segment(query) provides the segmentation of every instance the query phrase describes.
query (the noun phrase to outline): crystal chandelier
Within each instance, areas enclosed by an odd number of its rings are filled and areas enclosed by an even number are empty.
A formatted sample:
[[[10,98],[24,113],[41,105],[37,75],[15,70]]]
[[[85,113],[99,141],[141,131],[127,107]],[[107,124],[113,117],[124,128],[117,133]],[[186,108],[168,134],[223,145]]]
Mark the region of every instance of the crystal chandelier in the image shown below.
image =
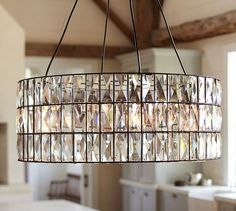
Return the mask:
[[[110,1],[108,0],[107,14],[106,18],[101,69],[101,73],[71,74],[47,76],[50,66],[58,50],[78,0],[76,0],[59,43],[48,66],[45,76],[26,79],[19,81],[17,87],[17,145],[19,161],[30,162],[46,162],[95,163],[147,162],[195,161],[216,159],[221,157],[221,137],[220,133],[222,120],[221,109],[221,97],[222,91],[219,79],[192,75],[187,75],[178,53],[159,0],[156,0],[164,19],[171,41],[184,74],[146,73],[142,73],[135,28],[132,0],[129,1],[134,34],[134,42],[137,55],[138,67],[139,72],[119,73],[103,73],[103,65],[105,50],[106,35],[110,5]]]

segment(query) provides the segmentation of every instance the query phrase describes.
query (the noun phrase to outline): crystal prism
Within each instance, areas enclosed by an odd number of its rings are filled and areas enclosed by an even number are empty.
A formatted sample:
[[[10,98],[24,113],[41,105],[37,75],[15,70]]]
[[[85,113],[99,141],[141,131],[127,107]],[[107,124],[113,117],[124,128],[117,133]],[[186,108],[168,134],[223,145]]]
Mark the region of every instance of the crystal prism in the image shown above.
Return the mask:
[[[73,94],[74,102],[77,103],[81,103],[85,102],[86,91],[85,76],[86,75],[76,75],[78,76],[74,76],[73,89]]]
[[[147,75],[142,75],[142,101],[145,102],[154,102],[154,75],[150,74],[145,74]]]
[[[73,113],[73,124],[74,132],[85,132],[86,130],[86,105],[84,104],[77,104],[72,108],[74,108]]]
[[[156,115],[156,121],[155,126],[156,124],[156,130],[159,131],[167,131],[167,104],[162,103],[158,103],[154,105],[156,106],[154,114]]]
[[[51,118],[50,116],[51,120],[51,132],[60,132],[61,130],[60,119],[61,121],[61,107],[59,106],[51,106]]]
[[[207,136],[206,140],[207,144],[207,159],[215,159],[217,156],[217,138],[216,134],[207,133],[207,135],[205,136]]]
[[[24,94],[23,98],[24,106],[28,106],[28,81],[24,81],[24,86],[23,84],[24,87],[24,89],[23,96]]]
[[[155,145],[156,149],[156,161],[166,161],[167,159],[167,133],[157,133],[156,136],[156,141]]]
[[[75,155],[74,155],[76,163],[77,162],[85,162],[86,160],[86,136],[83,134],[75,134],[74,137],[74,143],[75,141],[74,145],[75,149],[74,150]]]
[[[29,80],[28,83],[28,95],[27,93],[28,99],[28,105],[33,105],[34,103],[34,80]]]
[[[62,108],[62,132],[72,132],[72,106],[70,105],[63,105]]]
[[[219,133],[215,135],[217,135],[217,147],[216,151],[217,149],[216,157],[219,158],[221,157],[222,145],[222,143],[221,134]]]
[[[156,74],[155,77],[155,96],[156,102],[166,102],[167,100],[167,76],[165,75],[160,75]]]
[[[137,133],[133,133],[129,134],[129,161],[141,161],[141,134]]]
[[[222,97],[222,88],[220,82],[221,81],[216,80],[215,85],[215,93],[213,101],[215,102],[212,102],[218,105],[221,105]]]
[[[212,108],[213,110],[212,106],[206,105],[205,108],[205,122],[206,130],[208,131],[212,130]]]
[[[188,82],[189,84],[189,86],[187,90],[188,94],[188,98],[190,99],[190,102],[197,102],[198,99],[197,98],[198,93],[197,86],[198,86],[197,81],[197,77],[195,76],[189,76]]]
[[[33,120],[34,122],[34,112],[33,107],[29,107],[28,114],[28,133],[33,133],[33,129],[34,125],[32,124],[34,124]]]
[[[190,131],[197,131],[198,129],[198,109],[197,105],[190,105],[190,112],[189,121],[190,127]]]
[[[65,103],[71,103],[72,101],[72,93],[73,81],[73,77],[71,76],[63,76],[62,79],[62,102]]]
[[[155,161],[156,154],[155,147],[156,135],[153,133],[144,133],[143,136],[143,161]]]
[[[190,133],[190,160],[197,160],[198,158],[198,146],[197,133]]]
[[[19,107],[23,106],[23,90],[24,90],[23,86],[23,82],[19,82],[17,85],[17,96],[16,103],[17,107]]]
[[[213,101],[213,86],[214,80],[211,78],[206,78],[206,103],[212,103]]]
[[[179,160],[179,134],[177,133],[173,133],[169,135],[168,148],[168,160],[170,161],[174,161]]]
[[[169,102],[178,102],[179,100],[179,76],[175,75],[169,75],[168,78],[168,98]]]
[[[23,155],[24,161],[28,161],[28,136],[26,135],[24,135],[23,148]]]
[[[138,75],[129,75],[129,98],[130,102],[140,102],[141,98],[140,99],[141,95],[141,76],[137,74]]]
[[[52,76],[51,92],[51,103],[53,104],[57,104],[61,103],[61,85],[60,87],[61,81],[61,77],[57,76],[53,77]]]
[[[26,107],[22,109],[22,113],[23,123],[23,127],[24,133],[27,133],[28,131],[28,111],[27,107]]]
[[[101,161],[104,162],[112,162],[113,160],[113,134],[102,134],[101,139]]]
[[[188,95],[189,87],[190,87],[189,84],[189,80],[188,76],[179,76],[179,89],[177,93],[178,94],[178,98],[179,102],[190,102],[189,93]]]
[[[118,131],[127,131],[128,113],[127,104],[125,104],[117,103],[115,106],[115,130]]]
[[[205,131],[206,127],[206,125],[205,118],[206,120],[205,106],[204,105],[200,105],[199,108],[199,130],[201,131]]]
[[[40,133],[41,131],[41,119],[42,121],[41,116],[42,118],[41,114],[42,116],[41,107],[39,106],[37,106],[35,107],[34,116],[35,114],[34,119],[35,119],[34,123],[34,127],[35,133]]]
[[[92,132],[98,132],[99,130],[100,121],[99,120],[100,116],[99,118],[99,105],[93,104],[88,104],[87,107],[87,131]]]
[[[58,134],[52,134],[51,137],[51,160],[55,162],[60,162],[61,160],[61,152],[62,154],[61,149],[62,151],[61,144],[61,136]]]
[[[106,103],[110,103],[113,102],[113,75],[107,74],[103,74],[105,75],[101,75],[101,98],[102,102]]]
[[[205,160],[206,158],[206,133],[200,133],[198,136],[198,159],[201,160]]]
[[[99,136],[98,134],[88,134],[87,137],[87,161],[90,162],[99,162],[100,157],[99,154],[99,149],[100,145]]]
[[[50,160],[50,136],[48,135],[44,135],[43,133],[42,138],[42,161],[47,162],[51,161]]]
[[[115,101],[118,102],[127,102],[127,74],[116,74],[115,77]]]
[[[67,134],[63,134],[65,135],[62,135],[62,161],[68,162],[72,162],[73,160],[73,142],[72,135]]]
[[[99,100],[99,75],[95,75],[95,74],[93,75],[87,75],[87,82],[86,86],[87,94],[87,99],[88,103],[97,103]]]
[[[213,130],[215,131],[219,131],[221,130],[222,122],[222,117],[221,108],[217,106],[213,106],[213,112],[212,116],[213,122],[212,120],[213,126]]]
[[[119,162],[123,162],[127,161],[127,136],[126,134],[118,133],[116,134],[115,135],[115,161]]]
[[[155,104],[149,103],[144,103],[143,106],[143,110],[142,114],[143,116],[142,118],[143,122],[142,127],[143,127],[143,131],[151,131],[155,130],[155,121],[156,113],[155,115],[156,110],[155,108]]]
[[[182,133],[179,135],[180,141],[180,160],[189,160],[189,134],[187,133]]]
[[[179,105],[177,104],[169,104],[168,107],[168,130],[173,131],[178,131],[179,129],[179,122],[180,124],[179,117],[180,119],[179,112],[180,114],[179,109]]]
[[[51,110],[50,106],[42,106],[42,123],[41,128],[42,126],[42,132],[47,133],[45,132],[50,132],[51,126]]]
[[[101,128],[102,132],[112,132],[113,130],[113,105],[111,104],[102,104],[101,107]]]
[[[24,136],[20,135],[17,135],[17,146],[18,158],[19,160],[23,160],[23,146]]]
[[[51,78],[45,78],[43,82],[43,92],[41,93],[42,95],[42,103],[45,105],[50,104],[51,100]]]
[[[16,114],[16,132],[19,133],[23,133],[23,123],[24,125],[23,120],[23,109],[17,109]]]
[[[180,104],[179,107],[180,111],[179,116],[180,114],[179,123],[179,130],[182,131],[189,131],[190,126],[190,122],[189,115],[190,114],[189,105],[185,104]]]
[[[41,145],[41,135],[34,135],[34,161],[41,161],[41,155],[42,153],[41,148],[42,150]]]
[[[134,104],[129,104],[129,130],[132,131],[140,131],[141,129],[141,105],[139,104],[132,103]]]
[[[35,105],[40,105],[42,101],[43,91],[42,80],[40,78],[36,78],[35,81],[35,89],[34,93],[35,101]]]
[[[198,94],[199,96],[198,99],[199,97],[198,102],[201,103],[205,103],[205,78],[201,77],[199,77],[198,80]]]

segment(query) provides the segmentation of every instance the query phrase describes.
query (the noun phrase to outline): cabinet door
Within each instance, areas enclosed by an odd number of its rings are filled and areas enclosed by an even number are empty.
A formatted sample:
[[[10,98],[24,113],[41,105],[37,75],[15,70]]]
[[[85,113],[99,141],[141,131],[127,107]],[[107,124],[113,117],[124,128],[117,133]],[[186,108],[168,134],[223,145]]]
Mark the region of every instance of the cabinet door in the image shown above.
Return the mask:
[[[126,186],[123,186],[122,191],[123,195],[122,193],[122,203],[123,211],[129,211],[130,205],[130,187]]]
[[[149,183],[155,183],[155,164],[145,163],[147,164],[139,164],[139,180],[140,182]]]
[[[141,205],[141,210],[144,211],[156,211],[156,196],[155,191],[146,190],[144,189],[140,189]]]
[[[130,200],[129,207],[129,211],[142,211],[141,209],[141,205],[140,194],[139,190],[136,188],[131,187],[130,190]]]
[[[162,206],[162,211],[187,211],[188,209],[188,200],[186,195],[181,194],[177,194],[166,192],[164,192],[162,196],[162,200],[161,203],[163,203]]]
[[[225,203],[220,203],[219,206],[219,211],[236,211],[236,206],[231,204]]]

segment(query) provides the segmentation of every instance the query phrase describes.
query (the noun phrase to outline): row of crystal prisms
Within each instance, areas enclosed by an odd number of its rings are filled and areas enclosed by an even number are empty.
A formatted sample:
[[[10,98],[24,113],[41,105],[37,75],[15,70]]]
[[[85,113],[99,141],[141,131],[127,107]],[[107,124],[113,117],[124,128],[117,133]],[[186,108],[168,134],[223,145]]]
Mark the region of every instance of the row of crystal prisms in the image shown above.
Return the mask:
[[[102,104],[99,108],[99,104],[86,104],[64,105],[25,107],[17,109],[17,133],[21,134],[67,132],[124,132],[128,131],[132,132],[163,131],[220,131],[222,120],[221,108],[218,106],[206,105],[166,103],[151,103],[135,104],[137,103],[125,104],[118,103],[116,104]]]
[[[31,135],[18,135],[18,140],[17,144],[19,156],[19,160],[24,161],[49,162],[143,162],[153,161],[157,162],[174,161],[203,160],[220,158],[221,154],[221,138],[220,133],[142,133],[133,133],[131,134],[122,133],[118,134],[77,134]]]
[[[40,77],[31,79],[23,80],[18,83],[17,94],[17,107],[36,105],[49,105],[56,104],[79,103],[101,103],[124,102],[140,103],[141,102],[175,102],[196,103],[221,105],[222,88],[219,80],[213,78],[193,76],[169,74],[147,74],[120,74],[105,73],[103,74],[95,74],[71,75],[44,77]]]

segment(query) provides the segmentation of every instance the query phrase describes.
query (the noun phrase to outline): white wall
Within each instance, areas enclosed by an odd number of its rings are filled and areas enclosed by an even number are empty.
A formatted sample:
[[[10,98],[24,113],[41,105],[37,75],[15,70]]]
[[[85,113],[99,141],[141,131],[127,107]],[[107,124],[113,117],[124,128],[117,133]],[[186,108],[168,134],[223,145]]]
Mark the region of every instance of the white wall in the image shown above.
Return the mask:
[[[0,75],[1,73],[0,82],[0,122],[7,124],[7,150],[7,162],[6,167],[8,168],[3,171],[7,171],[7,177],[5,182],[10,184],[17,183],[24,183],[24,171],[23,164],[19,163],[17,159],[16,143],[17,143],[15,123],[16,113],[16,93],[17,81],[24,77],[24,50],[25,38],[23,30],[0,4],[0,70]]]

